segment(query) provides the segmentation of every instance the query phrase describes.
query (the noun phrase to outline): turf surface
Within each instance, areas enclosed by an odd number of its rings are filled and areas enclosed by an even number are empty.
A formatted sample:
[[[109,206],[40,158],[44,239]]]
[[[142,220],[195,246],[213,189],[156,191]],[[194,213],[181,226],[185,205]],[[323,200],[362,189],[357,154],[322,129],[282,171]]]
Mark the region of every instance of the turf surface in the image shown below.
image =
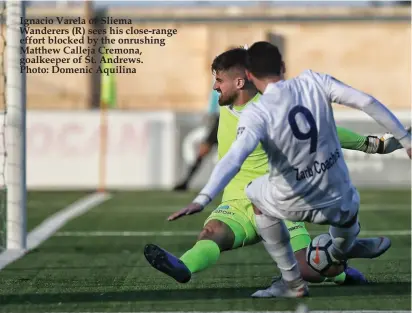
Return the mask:
[[[297,301],[281,299],[252,299],[248,296],[258,288],[266,287],[277,272],[273,263],[260,244],[224,253],[216,266],[196,275],[189,284],[180,285],[150,267],[143,256],[143,248],[146,243],[155,243],[178,255],[191,247],[212,206],[204,212],[172,222],[165,221],[168,215],[192,199],[194,193],[150,192],[116,192],[111,199],[68,224],[38,248],[0,272],[0,312],[91,312],[184,311],[267,310],[271,311],[290,310],[295,308]],[[304,300],[312,310],[411,310],[411,211],[411,191],[361,191],[362,205],[360,217],[363,231],[375,232],[377,236],[381,230],[390,234],[393,244],[389,252],[378,259],[369,261],[354,261],[350,264],[363,271],[371,281],[370,285],[359,287],[344,287],[331,284],[311,285],[311,297]],[[85,194],[81,192],[30,192],[28,198],[28,226],[31,230],[43,220]],[[309,225],[309,229],[315,234],[324,231],[325,227]]]

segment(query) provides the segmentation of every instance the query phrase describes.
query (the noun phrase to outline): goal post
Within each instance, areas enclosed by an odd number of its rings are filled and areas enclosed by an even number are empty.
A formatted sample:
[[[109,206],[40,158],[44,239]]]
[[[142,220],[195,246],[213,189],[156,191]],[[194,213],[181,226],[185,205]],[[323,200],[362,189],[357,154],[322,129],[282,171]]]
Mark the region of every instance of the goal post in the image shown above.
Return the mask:
[[[20,30],[20,19],[25,17],[25,2],[20,0],[8,0],[6,3],[6,43],[4,43],[6,55],[5,60],[5,70],[3,70],[3,74],[5,81],[5,129],[3,130],[5,138],[5,180],[7,215],[7,224],[6,228],[7,234],[7,249],[15,249],[19,250],[26,249],[27,242],[26,219],[26,118],[26,76],[25,72],[21,73],[20,68],[20,59],[25,57],[20,48],[25,46],[21,43],[25,36]]]

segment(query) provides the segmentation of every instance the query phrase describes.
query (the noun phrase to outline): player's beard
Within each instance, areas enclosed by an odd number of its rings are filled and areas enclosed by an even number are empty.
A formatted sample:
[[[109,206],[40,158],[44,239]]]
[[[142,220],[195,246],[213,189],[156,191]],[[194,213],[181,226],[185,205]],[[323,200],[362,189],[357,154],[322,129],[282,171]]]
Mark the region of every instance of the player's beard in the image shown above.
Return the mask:
[[[228,95],[227,96],[221,93],[218,101],[220,106],[228,106],[233,104],[237,98],[237,94],[235,93]]]

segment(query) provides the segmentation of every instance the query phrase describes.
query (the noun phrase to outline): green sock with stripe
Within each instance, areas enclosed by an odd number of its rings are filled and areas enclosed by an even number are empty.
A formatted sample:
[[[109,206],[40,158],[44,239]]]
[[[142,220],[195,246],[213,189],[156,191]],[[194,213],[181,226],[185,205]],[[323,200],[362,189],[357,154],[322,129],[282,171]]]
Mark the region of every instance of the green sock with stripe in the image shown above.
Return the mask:
[[[220,254],[220,249],[218,245],[214,241],[210,240],[200,240],[189,250],[185,253],[184,253],[180,259],[188,268],[192,272],[190,273],[195,273],[203,270],[208,268],[212,266],[216,263],[219,258]]]

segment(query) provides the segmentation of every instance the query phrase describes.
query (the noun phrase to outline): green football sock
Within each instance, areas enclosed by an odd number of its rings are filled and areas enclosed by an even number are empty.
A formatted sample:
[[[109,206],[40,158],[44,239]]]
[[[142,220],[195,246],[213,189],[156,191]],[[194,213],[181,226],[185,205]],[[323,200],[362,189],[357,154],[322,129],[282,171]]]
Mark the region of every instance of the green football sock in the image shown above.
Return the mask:
[[[342,273],[334,277],[328,278],[326,278],[326,281],[329,282],[339,283],[343,283],[345,281],[346,277],[346,273],[344,272],[342,272]]]
[[[185,253],[184,253],[180,259],[188,268],[192,273],[198,272],[203,270],[215,264],[219,258],[220,254],[220,249],[218,245],[214,241],[210,240],[200,240],[189,250]]]
[[[341,146],[342,148],[347,149],[354,150],[363,151],[367,148],[367,144],[368,140],[367,136],[360,135],[352,131],[342,127],[337,127],[337,132]]]

